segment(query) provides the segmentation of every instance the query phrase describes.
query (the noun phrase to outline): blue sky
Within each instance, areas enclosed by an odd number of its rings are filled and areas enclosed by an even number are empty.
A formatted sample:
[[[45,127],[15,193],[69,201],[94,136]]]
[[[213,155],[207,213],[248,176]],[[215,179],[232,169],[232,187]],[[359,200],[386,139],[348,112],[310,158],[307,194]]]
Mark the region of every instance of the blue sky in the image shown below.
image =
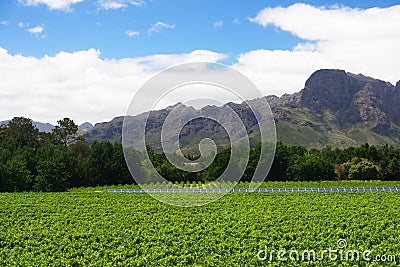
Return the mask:
[[[87,121],[96,122],[107,120],[124,113],[134,92],[149,78],[163,68],[186,62],[205,61],[225,63],[247,75],[260,89],[264,95],[291,93],[301,90],[307,77],[318,68],[336,68],[355,73],[361,73],[394,83],[400,79],[398,49],[400,45],[400,1],[291,1],[159,0],[6,0],[0,2],[0,74],[0,121],[16,116],[26,116],[33,119],[54,123],[57,119],[68,116],[79,122]],[[180,101],[172,98],[166,105]]]
[[[143,56],[154,54],[186,53],[198,49],[210,50],[230,55],[233,61],[238,54],[256,49],[290,49],[300,41],[298,37],[272,26],[264,28],[249,21],[248,18],[254,17],[262,8],[279,6],[288,7],[297,1],[258,1],[204,0],[200,1],[164,0],[156,0],[140,2],[136,6],[123,1],[124,7],[106,10],[102,8],[99,1],[84,1],[70,6],[70,10],[66,12],[62,10],[53,10],[45,4],[39,4],[35,6],[28,6],[29,1],[3,1],[0,5],[0,21],[7,22],[7,27],[0,27],[0,46],[6,49],[11,53],[39,57],[46,55],[54,55],[61,51],[70,52],[92,48],[100,50],[102,58],[119,58]],[[329,6],[337,4],[356,8],[385,7],[399,3],[399,1],[305,1],[310,4],[317,6]],[[166,23],[174,28],[163,28],[156,32],[149,33],[149,29],[158,22]],[[37,26],[42,27],[43,31],[39,34],[27,33],[27,29]],[[129,31],[138,33],[138,35],[128,36]],[[25,25],[18,28],[19,22]]]

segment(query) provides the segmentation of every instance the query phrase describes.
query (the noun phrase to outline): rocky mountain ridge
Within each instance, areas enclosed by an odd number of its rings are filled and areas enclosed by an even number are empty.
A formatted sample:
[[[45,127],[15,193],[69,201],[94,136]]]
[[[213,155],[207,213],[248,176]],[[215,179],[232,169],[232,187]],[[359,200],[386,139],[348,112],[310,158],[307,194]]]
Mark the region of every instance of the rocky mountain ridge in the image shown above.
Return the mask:
[[[288,144],[296,144],[319,148],[327,144],[340,147],[355,146],[367,142],[374,145],[392,144],[398,146],[400,138],[400,108],[397,104],[400,100],[400,80],[396,85],[359,74],[357,75],[340,70],[322,69],[313,73],[306,82],[302,90],[293,94],[285,94],[280,97],[274,96],[265,96],[275,117],[278,139]],[[189,147],[206,136],[217,140],[217,145],[224,147],[228,142],[226,133],[215,121],[196,119],[187,124],[180,134],[182,147]],[[245,103],[238,104],[229,103],[221,107],[207,106],[198,111],[191,107],[182,106],[182,116],[195,112],[199,112],[204,115],[213,114],[223,119],[225,106],[233,108],[243,121],[253,144],[257,143],[257,122],[254,115]],[[91,142],[106,139],[112,141],[121,141],[123,116],[115,118],[109,122],[97,124],[91,129],[85,132],[84,136]],[[161,126],[172,107],[151,112],[147,124],[146,132],[152,145],[157,147],[161,144],[157,140],[161,130]],[[138,123],[143,123],[144,114],[139,114],[133,119]],[[257,105],[258,98],[247,101]]]

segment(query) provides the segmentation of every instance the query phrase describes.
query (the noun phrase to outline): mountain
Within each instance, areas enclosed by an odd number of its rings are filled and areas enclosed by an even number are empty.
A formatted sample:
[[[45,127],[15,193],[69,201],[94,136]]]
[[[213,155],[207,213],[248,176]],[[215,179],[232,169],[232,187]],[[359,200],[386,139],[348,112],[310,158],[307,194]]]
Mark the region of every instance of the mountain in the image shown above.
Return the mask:
[[[290,144],[299,144],[311,147],[320,147],[326,144],[342,147],[359,145],[366,142],[376,145],[390,144],[397,145],[400,137],[400,110],[396,103],[400,100],[400,81],[394,86],[390,83],[364,76],[360,74],[356,75],[340,70],[319,70],[312,74],[305,84],[304,89],[297,93],[290,95],[284,95],[279,98],[273,98],[269,102],[273,107],[274,116],[277,121],[277,130],[279,139]]]
[[[85,130],[93,128],[93,125],[89,122],[85,122],[78,126],[78,130]]]
[[[278,139],[287,144],[296,144],[308,147],[320,148],[327,144],[340,147],[356,146],[367,142],[377,146],[388,144],[398,145],[400,140],[400,108],[397,104],[400,100],[400,80],[395,86],[390,83],[359,74],[357,75],[340,70],[323,69],[315,72],[306,81],[303,89],[299,92],[292,94],[285,94],[280,97],[274,96],[265,96],[272,110],[276,124]],[[197,147],[198,141],[205,137],[215,139],[218,147],[223,148],[229,144],[229,140],[223,128],[213,120],[205,119],[196,119],[187,124],[180,133],[180,146],[189,151],[193,148]],[[259,132],[254,115],[246,103],[237,104],[229,103],[221,107],[207,106],[199,110],[179,104],[180,108],[179,117],[183,118],[191,114],[213,115],[225,121],[226,108],[230,107],[237,113],[246,126],[252,144],[256,144],[259,140]],[[92,128],[86,131],[84,135],[89,142],[100,140],[121,141],[122,133],[123,117],[116,117],[112,121],[97,124]],[[160,150],[160,133],[164,120],[176,105],[162,110],[152,111],[147,121],[146,136],[149,143],[156,150]],[[147,112],[130,118],[132,129],[144,124],[144,119]],[[261,104],[260,98],[247,101],[254,105]]]

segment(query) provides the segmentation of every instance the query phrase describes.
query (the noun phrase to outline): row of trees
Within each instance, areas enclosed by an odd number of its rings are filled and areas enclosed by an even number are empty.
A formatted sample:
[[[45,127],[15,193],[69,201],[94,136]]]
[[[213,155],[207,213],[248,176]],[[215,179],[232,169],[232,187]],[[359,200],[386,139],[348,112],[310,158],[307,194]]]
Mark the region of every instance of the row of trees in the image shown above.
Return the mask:
[[[322,150],[312,149],[308,150],[304,147],[300,146],[288,146],[279,141],[276,145],[274,160],[270,170],[265,180],[270,181],[306,181],[329,180],[400,180],[400,149],[386,145],[379,149],[366,143],[358,147],[351,147],[344,149],[337,148],[333,149],[330,145],[325,146]],[[163,154],[153,154],[151,157],[153,162],[157,163],[156,168],[159,173],[171,181],[202,181],[213,180],[223,174],[228,164],[231,154],[231,149],[229,148],[217,154],[216,158],[210,166],[204,171],[197,173],[186,173],[171,165]],[[251,149],[247,166],[241,180],[244,181],[251,181],[260,157],[261,143],[259,145]],[[233,159],[233,164],[236,165],[238,170],[241,165],[240,157],[238,160]],[[229,176],[224,179],[229,180]]]
[[[16,117],[7,125],[0,127],[0,191],[63,191],[72,187],[124,184],[129,184],[134,182],[126,165],[122,145],[118,143],[111,143],[107,141],[95,142],[91,145],[82,137],[77,135],[77,125],[71,120],[67,118],[58,121],[58,125],[49,133],[39,132],[30,119],[20,117]],[[365,144],[359,147],[351,147],[342,149],[326,146],[321,150],[313,149],[309,150],[301,146],[287,146],[279,141],[276,145],[275,159],[266,180],[275,181],[300,181],[346,179],[369,180],[373,179],[392,180],[400,180],[400,149],[387,145],[379,149]],[[189,181],[208,181],[216,179],[223,174],[224,180],[230,180],[233,174],[242,167],[246,168],[240,180],[249,182],[252,178],[260,157],[261,145],[272,146],[271,144],[260,144],[250,150],[249,159],[247,165],[240,156],[231,162],[231,173],[224,173],[231,158],[232,149],[238,149],[240,154],[240,148],[228,148],[218,153],[210,166],[202,171],[198,172],[189,172],[181,170],[170,163],[165,154],[157,154],[149,147],[147,151],[149,158],[144,157],[145,152],[131,151],[137,160],[137,172],[149,182],[153,181],[157,172],[170,181],[174,182]]]
[[[132,183],[132,179],[125,163],[122,146],[120,143],[111,143],[107,141],[93,143],[90,147],[85,139],[77,135],[78,127],[73,121],[67,118],[58,121],[58,125],[50,133],[39,132],[30,119],[16,116],[9,124],[0,127],[0,191],[27,191],[31,190],[40,191],[63,191],[71,187],[104,185]]]

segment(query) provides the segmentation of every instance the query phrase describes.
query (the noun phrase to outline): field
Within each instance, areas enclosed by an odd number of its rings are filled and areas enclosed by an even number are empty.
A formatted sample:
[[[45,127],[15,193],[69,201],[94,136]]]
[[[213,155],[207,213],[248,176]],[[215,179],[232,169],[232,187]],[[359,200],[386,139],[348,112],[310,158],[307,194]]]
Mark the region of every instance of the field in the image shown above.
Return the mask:
[[[64,193],[0,193],[0,265],[5,266],[208,266],[261,266],[302,265],[321,266],[396,266],[400,260],[400,192],[321,193],[316,192],[298,193],[230,193],[218,201],[205,206],[190,208],[175,207],[158,202],[146,194],[107,193],[107,187],[70,190]],[[323,250],[336,249],[340,239],[346,240],[347,245],[343,250],[371,251],[369,257],[372,261],[332,260],[326,256],[322,261],[280,261],[275,253],[271,261],[269,257],[271,250],[297,251],[314,250],[319,253]],[[400,183],[380,182],[353,182],[360,186],[396,186]],[[337,187],[353,185],[340,182],[325,182]],[[303,183],[288,183],[286,187],[309,186]],[[264,186],[282,187],[286,183],[268,183]],[[376,256],[385,256],[386,262],[375,262]],[[257,258],[263,256],[266,246],[269,254],[264,260]]]

